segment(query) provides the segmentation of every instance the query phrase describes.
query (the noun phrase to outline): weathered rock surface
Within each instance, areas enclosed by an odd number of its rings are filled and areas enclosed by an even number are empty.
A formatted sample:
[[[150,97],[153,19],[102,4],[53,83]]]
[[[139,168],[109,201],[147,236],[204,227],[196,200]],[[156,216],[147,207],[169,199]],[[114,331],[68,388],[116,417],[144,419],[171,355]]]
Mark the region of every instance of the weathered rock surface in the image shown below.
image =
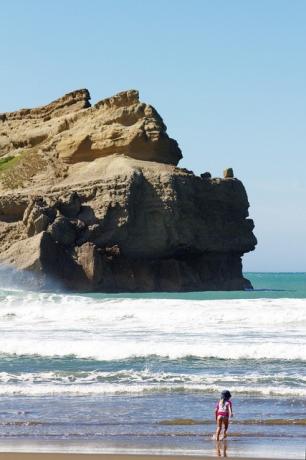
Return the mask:
[[[45,158],[46,168],[25,179],[24,183],[16,188],[4,186],[0,190],[0,261],[8,266],[35,273],[37,286],[46,287],[55,280],[66,288],[85,290],[97,290],[109,292],[134,291],[232,290],[250,288],[250,284],[242,275],[241,256],[255,248],[256,240],[252,232],[254,225],[248,214],[249,203],[242,183],[234,177],[230,168],[224,179],[212,178],[208,172],[200,177],[187,170],[175,167],[182,155],[177,143],[166,134],[166,128],[161,118],[151,106],[139,102],[137,90],[124,92],[90,107],[88,90],[81,90],[69,94],[44,107],[0,115],[0,156],[19,154],[19,149],[37,149],[37,154]]]
[[[53,154],[65,163],[87,162],[97,158],[117,153],[129,156],[133,158],[172,164],[177,164],[182,156],[176,141],[168,137],[163,120],[152,106],[140,102],[138,91],[132,90],[120,93],[110,98],[100,101],[91,108],[89,102],[90,96],[88,91],[84,89],[70,93],[46,106],[35,109],[23,109],[17,112],[0,114],[0,155],[11,154],[17,154],[34,148],[42,150],[42,156],[48,157]]]

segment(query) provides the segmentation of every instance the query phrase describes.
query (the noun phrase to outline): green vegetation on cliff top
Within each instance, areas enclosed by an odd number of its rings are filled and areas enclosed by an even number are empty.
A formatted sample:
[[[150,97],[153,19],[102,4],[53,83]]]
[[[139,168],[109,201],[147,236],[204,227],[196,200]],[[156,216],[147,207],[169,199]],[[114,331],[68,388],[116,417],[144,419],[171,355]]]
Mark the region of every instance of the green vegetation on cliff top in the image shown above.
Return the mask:
[[[1,173],[6,170],[10,168],[14,164],[18,161],[18,157],[10,156],[6,156],[8,157],[1,158],[0,161],[0,173]]]
[[[35,148],[24,152],[19,155],[13,156],[8,156],[4,158],[0,159],[0,181],[5,188],[10,189],[24,187],[26,182],[28,181],[36,174],[45,166],[45,161]]]

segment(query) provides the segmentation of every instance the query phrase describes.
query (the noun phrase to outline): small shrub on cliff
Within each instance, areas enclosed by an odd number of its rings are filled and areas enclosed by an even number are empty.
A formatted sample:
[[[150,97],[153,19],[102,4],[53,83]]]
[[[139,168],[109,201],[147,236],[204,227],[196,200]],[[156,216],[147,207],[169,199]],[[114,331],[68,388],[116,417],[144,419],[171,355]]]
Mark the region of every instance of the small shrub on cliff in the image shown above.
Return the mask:
[[[6,156],[8,157],[1,158],[0,161],[0,172],[4,171],[9,168],[16,162],[17,158],[18,157],[10,156]]]
[[[11,157],[6,162],[0,163],[0,179],[4,187],[8,189],[12,189],[17,188],[24,187],[29,180],[35,175],[42,170],[46,163],[40,154],[34,149],[26,151],[15,157]]]

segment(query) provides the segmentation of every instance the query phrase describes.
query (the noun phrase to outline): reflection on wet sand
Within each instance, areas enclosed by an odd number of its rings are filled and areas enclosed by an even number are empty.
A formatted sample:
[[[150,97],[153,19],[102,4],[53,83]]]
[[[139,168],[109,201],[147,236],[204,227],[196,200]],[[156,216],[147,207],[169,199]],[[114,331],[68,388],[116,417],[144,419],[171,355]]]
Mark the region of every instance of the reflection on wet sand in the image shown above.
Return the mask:
[[[221,441],[216,441],[216,453],[218,457],[227,457],[227,441],[225,440]]]

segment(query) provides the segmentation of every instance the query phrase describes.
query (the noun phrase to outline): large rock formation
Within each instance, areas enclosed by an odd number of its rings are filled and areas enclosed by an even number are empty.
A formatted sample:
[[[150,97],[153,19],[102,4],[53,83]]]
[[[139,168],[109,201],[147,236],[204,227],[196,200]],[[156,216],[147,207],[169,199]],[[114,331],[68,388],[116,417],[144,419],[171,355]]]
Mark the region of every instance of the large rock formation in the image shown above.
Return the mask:
[[[163,121],[154,108],[139,101],[138,91],[126,91],[90,107],[88,90],[80,90],[69,94],[47,106],[0,115],[0,262],[17,269],[22,281],[23,273],[34,272],[37,286],[46,287],[55,280],[63,287],[80,290],[99,290],[109,292],[136,291],[231,290],[250,288],[250,284],[242,275],[241,256],[255,248],[256,240],[253,234],[253,221],[247,218],[249,204],[243,184],[228,171],[223,179],[210,177],[209,172],[197,177],[190,171],[176,167],[182,154],[176,141],[168,137]]]

